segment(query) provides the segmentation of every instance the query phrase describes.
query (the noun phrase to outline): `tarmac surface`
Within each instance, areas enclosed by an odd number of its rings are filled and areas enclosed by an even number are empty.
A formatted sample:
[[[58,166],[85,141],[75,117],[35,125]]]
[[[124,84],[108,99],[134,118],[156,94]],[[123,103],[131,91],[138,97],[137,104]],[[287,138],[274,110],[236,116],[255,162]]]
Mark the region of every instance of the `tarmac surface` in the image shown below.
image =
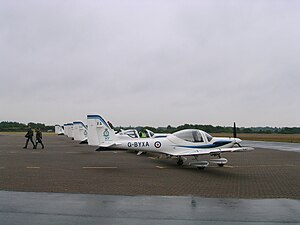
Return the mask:
[[[242,141],[242,145],[249,146],[256,148],[262,148],[279,150],[284,151],[292,151],[300,153],[300,143],[294,143],[276,142],[258,141]]]
[[[43,192],[86,193],[114,195],[148,195],[181,196],[191,195],[203,197],[226,198],[281,198],[300,199],[300,153],[257,148],[253,152],[239,153],[226,153],[221,156],[228,159],[228,164],[222,168],[211,164],[203,171],[190,166],[186,163],[182,166],[178,166],[175,160],[157,158],[158,155],[148,154],[137,155],[133,152],[120,151],[100,152],[95,151],[96,147],[85,145],[81,145],[64,136],[45,135],[44,140],[46,148],[33,150],[29,144],[30,149],[23,149],[25,138],[19,135],[0,135],[0,190],[13,191]],[[211,158],[204,155],[203,159]]]
[[[202,171],[190,166],[186,163],[182,166],[177,166],[176,160],[160,158],[154,154],[145,154],[138,156],[133,152],[120,151],[106,152],[95,152],[96,147],[82,145],[64,136],[48,135],[44,136],[45,149],[22,149],[26,139],[20,135],[0,135],[0,224],[65,224],[193,224],[300,224],[300,154],[296,152],[283,151],[264,148],[256,148],[253,152],[239,153],[226,153],[221,156],[228,159],[228,164],[222,168],[212,165]],[[204,155],[203,159],[211,158]]]

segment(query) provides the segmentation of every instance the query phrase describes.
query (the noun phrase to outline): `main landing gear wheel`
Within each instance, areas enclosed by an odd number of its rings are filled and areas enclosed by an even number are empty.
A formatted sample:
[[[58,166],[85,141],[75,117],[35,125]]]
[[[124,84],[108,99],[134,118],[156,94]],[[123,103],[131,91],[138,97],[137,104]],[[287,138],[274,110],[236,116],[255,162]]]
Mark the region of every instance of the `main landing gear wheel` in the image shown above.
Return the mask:
[[[203,170],[207,167],[197,167],[198,170]]]
[[[216,164],[220,167],[223,167],[225,165],[223,164]]]
[[[177,165],[183,165],[183,161],[180,157],[177,162]]]

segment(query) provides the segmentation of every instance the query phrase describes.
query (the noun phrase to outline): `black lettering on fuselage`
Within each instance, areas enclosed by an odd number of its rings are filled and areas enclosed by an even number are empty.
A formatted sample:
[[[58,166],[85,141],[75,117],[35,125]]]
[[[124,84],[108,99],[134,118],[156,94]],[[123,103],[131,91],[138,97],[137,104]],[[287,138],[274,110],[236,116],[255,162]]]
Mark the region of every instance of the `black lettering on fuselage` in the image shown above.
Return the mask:
[[[127,145],[129,148],[133,147],[137,148],[138,147],[142,148],[140,147],[149,147],[149,145],[150,147],[149,142],[128,142]]]

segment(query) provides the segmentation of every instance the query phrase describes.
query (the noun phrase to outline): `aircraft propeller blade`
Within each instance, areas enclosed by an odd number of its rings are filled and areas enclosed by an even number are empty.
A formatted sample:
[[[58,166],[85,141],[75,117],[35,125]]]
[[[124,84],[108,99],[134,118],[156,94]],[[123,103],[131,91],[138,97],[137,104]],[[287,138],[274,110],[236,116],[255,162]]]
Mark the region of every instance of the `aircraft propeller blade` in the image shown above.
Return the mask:
[[[234,121],[233,133],[233,137],[236,138],[237,138],[237,134],[236,123]]]

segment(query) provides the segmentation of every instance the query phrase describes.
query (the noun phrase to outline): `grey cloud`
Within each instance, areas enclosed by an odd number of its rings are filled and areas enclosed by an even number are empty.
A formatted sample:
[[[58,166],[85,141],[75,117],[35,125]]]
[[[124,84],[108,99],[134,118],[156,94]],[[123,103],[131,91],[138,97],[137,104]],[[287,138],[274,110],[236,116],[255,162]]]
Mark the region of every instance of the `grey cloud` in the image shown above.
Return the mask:
[[[223,125],[230,125],[235,119],[240,125],[249,126],[263,125],[282,126],[299,126],[300,122],[297,118],[300,108],[297,102],[300,65],[299,33],[298,25],[300,4],[296,1],[177,1],[78,1],[1,1],[0,6],[0,60],[3,64],[0,68],[1,79],[0,88],[0,104],[8,106],[0,112],[0,120],[31,121],[37,119],[46,123],[61,123],[73,120],[84,119],[87,113],[99,111],[118,125],[148,125],[157,126],[170,124],[177,125],[187,122]],[[43,113],[35,111],[39,107]]]

